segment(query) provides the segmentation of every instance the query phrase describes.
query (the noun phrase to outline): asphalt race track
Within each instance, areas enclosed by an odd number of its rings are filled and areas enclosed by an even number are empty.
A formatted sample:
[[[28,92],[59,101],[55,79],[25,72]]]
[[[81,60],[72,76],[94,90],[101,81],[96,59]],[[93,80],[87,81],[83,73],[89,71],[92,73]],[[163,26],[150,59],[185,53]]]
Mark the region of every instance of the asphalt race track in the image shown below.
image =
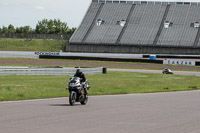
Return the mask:
[[[178,92],[139,94],[118,95],[110,96],[90,96],[88,104],[84,106],[77,103],[77,106],[69,106],[68,97],[60,98],[36,100],[5,102],[0,102],[0,132],[3,133],[200,133],[200,91],[192,91],[188,92]]]
[[[162,74],[162,70],[151,70],[137,69],[122,69],[108,68],[108,71],[112,71],[127,72],[133,72],[148,73],[155,73]],[[187,75],[200,76],[200,72],[194,71],[173,71],[174,74],[179,75]]]

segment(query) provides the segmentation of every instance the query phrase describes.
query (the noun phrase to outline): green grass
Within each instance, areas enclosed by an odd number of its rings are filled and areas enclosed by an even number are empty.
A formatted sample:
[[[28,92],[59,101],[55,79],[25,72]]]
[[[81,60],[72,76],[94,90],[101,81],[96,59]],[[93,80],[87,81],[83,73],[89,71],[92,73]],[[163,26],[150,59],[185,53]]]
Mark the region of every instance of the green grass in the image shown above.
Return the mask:
[[[94,75],[92,81],[95,82],[95,88],[91,89],[92,90],[90,94],[95,94],[93,95],[100,94],[106,95],[109,94],[120,94],[141,93],[161,92],[178,91],[191,90],[200,89],[200,77],[190,76],[169,75],[155,74],[136,73],[120,72],[109,72],[106,78],[105,75]],[[98,82],[94,81],[97,79]]]
[[[161,66],[163,65],[163,69],[164,68],[167,66],[171,66],[173,65],[154,64],[156,63],[147,63],[131,62],[122,62],[106,61],[97,61],[93,60],[95,61],[87,60],[78,60],[62,59],[35,59],[19,58],[0,58],[0,60],[42,60],[46,61],[44,60],[53,61],[64,61],[68,62],[66,61],[75,62],[89,62],[102,63],[106,63],[106,65],[100,67],[111,68],[128,69],[136,69],[153,70],[159,70],[161,69],[151,68],[145,68],[145,66],[152,65],[159,66],[157,65]],[[51,65],[38,65],[22,64],[0,64],[0,66],[30,66],[35,67],[33,66],[42,67],[52,67],[56,66],[63,67],[97,67],[95,66],[86,66],[88,65],[83,66],[71,65],[67,65],[67,62],[66,65],[57,65],[59,64]],[[109,63],[124,64],[131,64],[144,65],[141,67],[142,66],[134,67],[121,67],[117,66],[113,67],[114,66],[109,65]],[[193,70],[185,68],[185,70],[181,69],[182,70],[176,69],[174,70],[185,71],[200,71],[198,70]],[[200,68],[200,66],[188,66],[191,68]]]
[[[21,76],[13,75],[10,75],[6,76],[0,76],[0,99],[1,101],[8,100],[12,100],[31,99],[43,98],[56,97],[65,96],[67,95],[67,91],[64,88],[66,87],[67,77],[60,76]]]
[[[67,42],[66,40],[60,40],[44,39],[16,39],[4,38],[0,38],[0,51],[50,51],[57,52],[65,49],[65,46]]]
[[[87,75],[87,78],[90,83],[91,87],[89,93],[91,95],[101,95],[120,94],[141,93],[164,92],[176,91],[195,90],[200,89],[200,77],[190,76],[169,75],[155,74],[136,73],[122,72],[110,72],[106,74]],[[65,89],[67,85],[68,80],[71,76],[24,76],[11,75],[7,76],[0,76],[0,101],[16,100],[35,99],[41,98],[64,97],[69,95],[68,91]]]

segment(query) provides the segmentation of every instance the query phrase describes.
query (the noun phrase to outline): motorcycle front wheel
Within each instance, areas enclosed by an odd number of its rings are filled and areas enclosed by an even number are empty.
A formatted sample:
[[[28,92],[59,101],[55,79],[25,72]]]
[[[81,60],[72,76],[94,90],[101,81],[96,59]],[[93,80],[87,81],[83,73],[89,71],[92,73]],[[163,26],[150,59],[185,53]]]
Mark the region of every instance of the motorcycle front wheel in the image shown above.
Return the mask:
[[[76,93],[72,91],[71,93],[70,91],[69,102],[72,107],[75,103],[76,101]]]
[[[85,97],[83,101],[79,103],[83,104],[81,105],[86,105],[88,100],[88,96],[89,95],[85,94]]]

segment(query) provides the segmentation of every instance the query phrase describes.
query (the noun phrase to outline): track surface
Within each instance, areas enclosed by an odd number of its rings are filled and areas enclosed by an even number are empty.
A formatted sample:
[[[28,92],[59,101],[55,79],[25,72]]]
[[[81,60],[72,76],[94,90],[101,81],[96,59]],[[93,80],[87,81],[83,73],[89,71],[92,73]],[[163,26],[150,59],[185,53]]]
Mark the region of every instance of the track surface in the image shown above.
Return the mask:
[[[200,91],[193,91],[189,92],[172,92],[166,93],[144,94],[119,95],[115,96],[95,96],[89,97],[89,103],[85,106],[78,105],[73,107],[69,106],[68,102],[68,98],[62,98],[39,100],[18,101],[12,102],[0,102],[0,133],[64,133],[68,132],[75,133],[146,133],[200,133],[200,107],[199,105],[200,101],[199,97],[200,95]],[[39,65],[68,65],[89,66],[87,65],[96,66],[109,66],[147,68],[151,68],[162,69],[160,70],[149,70],[127,69],[108,69],[108,71],[120,71],[137,72],[156,73],[160,73],[163,68],[167,67],[173,70],[200,70],[200,67],[178,66],[151,65],[137,64],[113,63],[76,62],[64,61],[40,61],[24,60],[20,61],[16,60],[0,60],[0,64],[16,64]],[[193,75],[200,76],[200,72],[192,72],[174,71],[174,74],[187,75]]]
[[[162,74],[162,70],[150,70],[136,69],[116,69],[108,68],[108,71],[112,71],[127,72],[133,72],[148,73],[155,73]],[[173,71],[174,74],[179,75],[187,75],[200,76],[200,72],[186,71]]]
[[[186,66],[167,65],[159,64],[161,65],[149,64],[137,64],[127,63],[123,63],[117,62],[119,63],[109,62],[101,62],[83,61],[71,61],[65,60],[67,61],[62,60],[58,61],[52,60],[20,60],[4,59],[0,59],[0,63],[1,65],[5,64],[9,65],[9,64],[21,65],[30,65],[28,66],[37,65],[35,66],[39,65],[56,66],[86,66],[103,67],[120,67],[137,68],[143,68],[154,69],[158,69],[163,70],[161,69],[168,68],[173,70],[191,70],[200,71],[200,67]]]
[[[68,102],[68,98],[62,98],[38,100],[19,101],[11,102],[0,102],[0,132],[3,133],[64,133],[68,132],[73,133],[200,133],[200,105],[199,107],[200,100],[200,91],[191,91],[189,92],[173,92],[165,93],[143,94],[116,95],[114,96],[91,96],[87,105],[83,106],[78,103],[76,106],[69,106]]]

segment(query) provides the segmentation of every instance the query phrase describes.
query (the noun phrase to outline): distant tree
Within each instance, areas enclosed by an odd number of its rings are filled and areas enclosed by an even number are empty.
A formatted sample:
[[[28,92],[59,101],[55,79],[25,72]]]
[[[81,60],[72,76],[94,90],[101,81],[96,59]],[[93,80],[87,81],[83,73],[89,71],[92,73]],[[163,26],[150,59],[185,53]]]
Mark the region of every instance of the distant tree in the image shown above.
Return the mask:
[[[8,33],[8,28],[4,26],[3,25],[2,32],[3,33]]]
[[[56,30],[56,25],[55,27],[54,22],[51,18],[48,22],[47,27],[48,29],[48,33],[51,34],[55,34]]]
[[[34,30],[29,26],[25,26],[23,27],[17,27],[16,29],[16,33],[34,33]]]
[[[10,24],[7,29],[8,29],[8,33],[15,33],[15,29],[13,25]]]
[[[58,19],[59,20],[54,19],[54,24],[56,28],[56,29],[55,33],[58,34],[67,34],[68,28],[67,23],[62,22]]]
[[[24,26],[23,29],[23,33],[32,33],[33,31],[31,27],[29,26]]]
[[[73,34],[76,29],[77,28],[70,28],[68,27],[66,22],[61,22],[60,19],[53,19],[47,20],[49,19],[43,19],[42,21],[38,21],[38,22],[35,29],[32,29],[30,26],[16,27],[16,30],[15,28],[12,24],[8,25],[8,27],[3,26],[2,29],[0,26],[0,33],[23,33],[27,34],[31,33],[46,34]]]
[[[58,19],[53,19],[55,20],[49,19],[51,20],[43,19],[42,21],[38,21],[38,24],[36,26],[35,32],[41,34],[66,34],[68,30],[67,23],[63,22],[62,22]]]
[[[35,32],[41,34],[47,34],[48,32],[48,20],[46,19],[41,20],[43,21],[38,21],[38,24],[36,26]]]
[[[67,33],[69,34],[73,34],[75,32],[76,28],[71,28],[73,29],[68,29]]]
[[[16,29],[16,33],[23,33],[23,27],[17,27]]]

